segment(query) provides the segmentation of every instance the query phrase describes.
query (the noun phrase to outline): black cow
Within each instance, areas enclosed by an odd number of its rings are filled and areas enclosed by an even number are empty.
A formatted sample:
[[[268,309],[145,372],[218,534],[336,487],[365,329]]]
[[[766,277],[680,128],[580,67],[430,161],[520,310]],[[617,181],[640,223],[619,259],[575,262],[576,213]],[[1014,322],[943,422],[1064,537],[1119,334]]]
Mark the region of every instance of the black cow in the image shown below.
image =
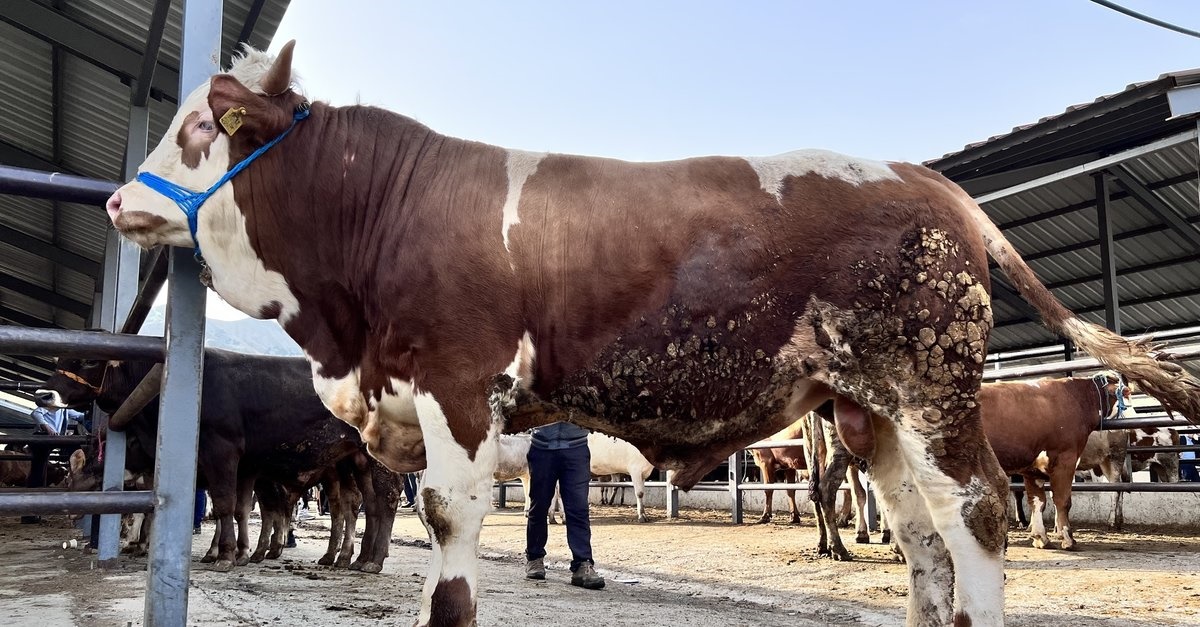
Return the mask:
[[[298,491],[316,483],[323,471],[349,455],[359,460],[351,465],[366,504],[368,525],[359,559],[352,566],[372,573],[381,570],[399,497],[399,477],[393,473],[372,471],[377,463],[360,458],[363,446],[356,430],[331,416],[312,389],[310,367],[304,359],[250,355],[210,348],[206,352],[200,419],[198,479],[210,494],[219,528],[212,548],[202,561],[214,561],[220,570],[247,563],[251,559],[247,526],[253,488],[259,476],[281,484],[285,489]],[[56,372],[38,392],[40,402],[51,407],[78,406],[95,401],[102,410],[113,414],[154,365],[147,361],[113,362],[59,358]],[[130,461],[152,468],[159,413],[158,403],[151,402],[122,427],[130,438]],[[238,524],[235,551],[234,519]]]

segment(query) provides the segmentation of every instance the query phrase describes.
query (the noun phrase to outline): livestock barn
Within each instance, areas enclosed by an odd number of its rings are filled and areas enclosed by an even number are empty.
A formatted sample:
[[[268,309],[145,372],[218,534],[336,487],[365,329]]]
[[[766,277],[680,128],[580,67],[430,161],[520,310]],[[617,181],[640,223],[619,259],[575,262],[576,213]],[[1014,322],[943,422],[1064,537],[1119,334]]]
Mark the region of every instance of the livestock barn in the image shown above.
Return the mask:
[[[442,615],[418,616],[430,560],[442,555],[436,513],[400,508],[401,477],[367,454],[368,438],[324,409],[303,359],[204,350],[206,297],[198,255],[184,247],[139,248],[108,226],[121,210],[117,191],[165,134],[188,92],[231,63],[240,44],[267,49],[288,7],[287,0],[5,0],[0,6],[0,344],[0,529],[0,623],[16,625],[232,625],[454,623]],[[561,533],[551,533],[546,583],[523,580],[526,517],[506,504],[519,487],[500,482],[478,541],[478,622],[598,625],[735,624],[760,625],[901,624],[910,593],[907,567],[879,533],[887,523],[870,490],[857,514],[859,539],[840,550],[818,550],[818,521],[808,513],[809,477],[829,496],[844,486],[830,459],[859,468],[820,411],[777,441],[739,450],[684,494],[656,476],[621,506],[602,488],[631,486],[620,479],[593,482],[592,539],[607,587],[599,593],[566,586],[568,549]],[[1031,516],[1033,535],[1010,510],[1004,615],[1010,624],[1130,625],[1200,623],[1200,503],[1194,471],[1197,429],[1051,333],[994,261],[990,270],[992,320],[980,402],[992,447]],[[1168,73],[924,163],[966,189],[1059,301],[1085,319],[1131,338],[1153,333],[1161,356],[1194,374],[1200,367],[1200,70]],[[649,461],[598,435],[592,451],[594,475],[633,474],[638,491]],[[785,448],[776,458],[800,471],[798,483],[745,477],[751,450]],[[34,407],[84,409],[71,434],[46,435],[29,415]],[[759,525],[742,516],[763,506],[764,490],[800,489],[798,521],[766,506]],[[170,291],[164,337],[137,335],[164,284]],[[296,499],[316,485],[329,497],[329,515],[296,517]],[[208,490],[213,515],[192,535],[196,487]],[[1086,439],[1096,467],[1079,463]],[[1044,377],[1074,377],[1074,382],[1037,382]],[[295,547],[282,546],[295,526]]]

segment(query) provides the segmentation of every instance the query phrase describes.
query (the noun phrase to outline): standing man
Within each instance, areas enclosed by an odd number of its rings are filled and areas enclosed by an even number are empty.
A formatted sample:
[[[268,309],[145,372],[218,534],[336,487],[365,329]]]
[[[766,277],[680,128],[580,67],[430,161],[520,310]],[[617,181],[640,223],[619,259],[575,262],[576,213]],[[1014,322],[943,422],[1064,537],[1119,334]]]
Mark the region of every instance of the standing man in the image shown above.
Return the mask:
[[[589,514],[590,452],[587,445],[588,431],[572,423],[558,422],[533,430],[528,458],[530,473],[530,493],[531,507],[527,518],[526,578],[540,580],[545,579],[544,557],[548,533],[548,513],[557,484],[560,488],[568,544],[571,551],[572,585],[594,590],[604,588],[605,580],[596,573],[592,558]]]

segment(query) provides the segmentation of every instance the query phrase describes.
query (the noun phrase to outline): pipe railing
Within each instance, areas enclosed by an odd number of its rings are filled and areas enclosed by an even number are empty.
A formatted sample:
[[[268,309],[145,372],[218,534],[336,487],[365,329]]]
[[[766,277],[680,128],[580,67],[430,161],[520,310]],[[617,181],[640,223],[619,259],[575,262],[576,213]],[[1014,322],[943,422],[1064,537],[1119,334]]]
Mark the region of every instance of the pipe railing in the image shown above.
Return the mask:
[[[1096,358],[1085,358],[1070,361],[1010,367],[993,370],[984,370],[983,379],[988,381],[1030,377],[1079,371],[1100,370],[1106,368]],[[1162,359],[1169,361],[1185,361],[1200,358],[1200,345],[1191,345],[1157,351]]]
[[[10,166],[0,166],[0,194],[4,194],[94,205],[104,206],[109,197],[120,187],[120,183],[55,172],[47,172]]]
[[[23,515],[90,514],[107,514],[143,513],[153,511],[155,504],[154,492],[148,491],[96,492],[55,492],[47,490],[28,491],[13,493],[0,493],[0,516]]]
[[[125,335],[104,332],[45,329],[11,326],[0,326],[0,354],[72,357],[88,359],[145,359],[162,362],[165,358],[165,339],[160,337]]]

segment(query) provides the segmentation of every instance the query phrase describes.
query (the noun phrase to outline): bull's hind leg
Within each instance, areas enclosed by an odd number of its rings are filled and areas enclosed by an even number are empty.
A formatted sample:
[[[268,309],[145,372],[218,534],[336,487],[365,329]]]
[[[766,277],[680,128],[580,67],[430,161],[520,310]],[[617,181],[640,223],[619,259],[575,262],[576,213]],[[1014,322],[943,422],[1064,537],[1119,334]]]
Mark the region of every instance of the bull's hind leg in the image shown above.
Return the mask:
[[[796,501],[795,490],[787,490],[786,492],[789,503],[791,518],[791,524],[798,524],[801,522],[800,511]],[[793,469],[785,469],[784,476],[786,482],[792,484],[798,482],[797,472]]]
[[[1034,548],[1045,549],[1049,543],[1049,539],[1045,527],[1044,520],[1046,501],[1046,493],[1039,479],[1029,477],[1024,478],[1026,496],[1029,506],[1029,530]]]
[[[332,566],[337,558],[338,549],[341,545],[344,528],[341,507],[342,490],[341,481],[335,479],[334,474],[337,470],[328,470],[322,478],[321,483],[322,489],[328,499],[330,512],[330,535],[326,552],[316,561],[321,566]]]
[[[951,594],[955,580],[950,554],[934,525],[928,509],[916,487],[914,476],[900,448],[900,441],[894,426],[890,421],[874,417],[876,449],[871,468],[874,484],[886,516],[894,528],[894,540],[907,559],[910,587],[908,598],[907,627],[950,625],[953,619],[953,602]]]
[[[478,575],[477,548],[483,519],[489,508],[494,474],[498,458],[500,419],[492,415],[486,397],[472,393],[469,385],[441,392],[436,399],[432,393],[420,391],[413,395],[426,449],[427,466],[418,504],[418,512],[429,533],[432,545],[431,565],[423,589],[418,625],[460,626],[475,625]]]
[[[910,406],[901,408],[898,429],[898,442],[911,471],[914,485],[923,499],[935,529],[941,539],[953,565],[953,603],[955,624],[998,625],[1003,624],[1004,550],[1007,528],[1006,512],[1007,482],[983,434],[976,407],[954,411],[952,403],[947,403],[952,408],[945,411]],[[912,571],[915,552],[922,549],[901,544]]]
[[[856,525],[856,543],[863,544],[870,543],[869,525],[866,519],[866,492],[860,481],[860,471],[856,463],[850,463],[847,472],[847,479],[850,485],[850,496],[852,500],[855,513]]]
[[[1055,504],[1055,520],[1056,532],[1061,535],[1062,541],[1061,547],[1065,550],[1072,550],[1077,547],[1071,532],[1070,517],[1072,486],[1077,459],[1075,455],[1068,453],[1056,457],[1055,465],[1050,472],[1052,494]]]

